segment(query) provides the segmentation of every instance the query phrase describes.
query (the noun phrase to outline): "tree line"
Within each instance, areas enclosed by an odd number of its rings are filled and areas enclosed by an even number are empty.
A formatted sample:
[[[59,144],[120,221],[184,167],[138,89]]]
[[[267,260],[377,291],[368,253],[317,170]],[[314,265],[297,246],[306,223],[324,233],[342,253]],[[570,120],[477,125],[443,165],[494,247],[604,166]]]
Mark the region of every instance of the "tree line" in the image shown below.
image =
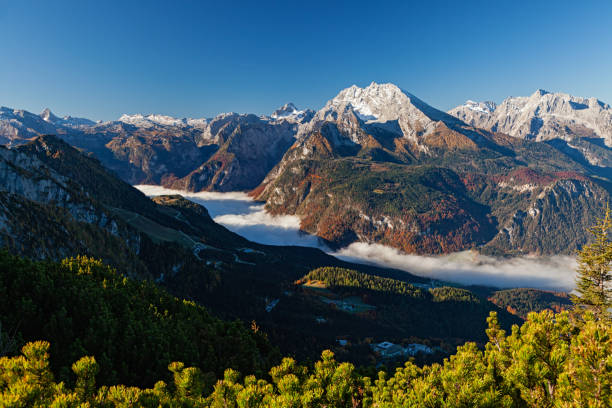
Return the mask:
[[[381,372],[374,378],[360,375],[352,364],[337,362],[330,351],[324,351],[319,361],[309,368],[288,357],[267,372],[267,376],[257,375],[241,376],[237,370],[228,368],[220,379],[209,389],[206,371],[211,367],[198,368],[179,362],[171,362],[166,366],[173,378],[169,381],[157,381],[150,389],[121,385],[96,387],[102,364],[93,356],[82,357],[71,365],[73,382],[58,382],[52,368],[51,344],[45,341],[28,342],[21,350],[21,355],[0,358],[0,406],[91,407],[253,407],[385,407],[612,407],[612,327],[610,311],[612,304],[611,280],[612,244],[609,235],[612,225],[610,209],[592,230],[595,240],[580,251],[576,294],[572,297],[574,309],[557,313],[550,310],[530,313],[522,326],[514,325],[509,333],[501,329],[495,311],[488,316],[487,342],[483,349],[471,341],[457,348],[457,352],[442,362],[420,367],[409,361],[391,373]],[[78,276],[97,274],[108,277],[95,261],[77,259],[62,263],[62,267]]]

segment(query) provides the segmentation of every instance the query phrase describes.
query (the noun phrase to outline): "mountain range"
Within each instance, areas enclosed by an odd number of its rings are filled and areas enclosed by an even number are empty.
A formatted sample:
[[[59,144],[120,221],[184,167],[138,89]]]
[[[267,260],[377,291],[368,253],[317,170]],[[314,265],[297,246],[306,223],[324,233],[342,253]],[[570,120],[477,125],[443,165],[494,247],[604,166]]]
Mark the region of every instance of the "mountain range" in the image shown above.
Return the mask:
[[[373,83],[365,88],[353,86],[343,90],[316,112],[286,104],[268,116],[230,113],[207,119],[178,119],[161,115],[123,115],[117,121],[99,122],[70,117],[58,118],[47,109],[39,115],[7,108],[0,108],[0,139],[12,147],[44,134],[54,134],[70,144],[96,157],[103,165],[131,184],[160,184],[171,188],[194,191],[248,191],[256,200],[265,201],[267,210],[275,214],[294,214],[300,216],[302,229],[323,238],[331,247],[341,247],[357,241],[390,245],[408,253],[435,254],[471,249],[497,255],[572,253],[586,241],[586,227],[591,225],[609,199],[612,162],[612,108],[601,101],[539,90],[528,97],[511,97],[500,103],[470,101],[445,113],[394,85]]]
[[[350,339],[354,347],[340,347],[345,358],[367,364],[375,362],[376,358],[367,343],[367,338],[396,341],[408,338],[438,346],[445,354],[465,340],[485,341],[482,335],[487,314],[495,309],[506,326],[519,319],[503,309],[507,306],[499,300],[495,304],[487,299],[496,293],[492,288],[463,288],[418,277],[402,271],[345,262],[314,248],[263,245],[251,242],[215,223],[205,208],[176,195],[161,196],[150,199],[129,184],[119,179],[96,159],[87,156],[55,136],[40,136],[29,142],[10,148],[0,147],[0,246],[16,255],[46,261],[78,256],[93,257],[117,269],[121,274],[134,280],[154,282],[179,298],[197,302],[221,318],[228,320],[238,319],[264,329],[270,340],[284,352],[303,358],[315,358],[322,348],[338,348],[337,338]],[[27,328],[22,335],[53,337],[55,333],[40,332],[39,328]],[[18,325],[17,318],[2,323]],[[11,304],[22,304],[16,301],[4,304],[11,311]],[[43,298],[32,295],[35,302],[41,302]],[[315,284],[312,270],[318,270]],[[31,285],[25,285],[21,290],[28,291]]]

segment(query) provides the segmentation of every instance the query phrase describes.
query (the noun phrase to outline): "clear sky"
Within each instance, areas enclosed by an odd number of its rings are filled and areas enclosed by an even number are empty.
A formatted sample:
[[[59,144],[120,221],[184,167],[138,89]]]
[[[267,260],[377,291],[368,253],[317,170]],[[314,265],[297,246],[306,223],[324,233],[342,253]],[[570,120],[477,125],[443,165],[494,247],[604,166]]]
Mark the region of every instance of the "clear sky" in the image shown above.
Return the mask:
[[[0,0],[0,105],[38,112],[48,106],[56,113],[107,120],[116,118],[123,113],[161,113],[181,117],[207,117],[226,111],[268,113],[290,100],[300,107],[319,108],[342,89],[353,84],[364,86],[373,81],[394,83],[444,111],[469,99],[502,101],[505,97],[532,94],[537,88],[595,97],[612,104],[612,1],[515,0],[461,1],[275,1],[127,1],[86,0],[60,1]]]

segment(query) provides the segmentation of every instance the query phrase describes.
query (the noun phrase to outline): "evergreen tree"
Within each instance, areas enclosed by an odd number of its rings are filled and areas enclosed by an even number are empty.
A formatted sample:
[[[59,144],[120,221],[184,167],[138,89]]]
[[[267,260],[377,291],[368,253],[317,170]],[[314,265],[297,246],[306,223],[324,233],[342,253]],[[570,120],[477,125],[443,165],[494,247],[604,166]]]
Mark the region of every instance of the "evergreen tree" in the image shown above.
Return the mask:
[[[576,283],[576,290],[578,294],[571,297],[575,304],[590,308],[596,313],[601,316],[607,314],[608,310],[612,305],[612,290],[609,283],[612,279],[611,265],[612,261],[612,241],[610,238],[610,233],[612,229],[612,212],[608,204],[606,208],[605,216],[598,221],[590,230],[594,237],[594,241],[590,244],[585,246],[579,251],[578,258],[579,267]]]

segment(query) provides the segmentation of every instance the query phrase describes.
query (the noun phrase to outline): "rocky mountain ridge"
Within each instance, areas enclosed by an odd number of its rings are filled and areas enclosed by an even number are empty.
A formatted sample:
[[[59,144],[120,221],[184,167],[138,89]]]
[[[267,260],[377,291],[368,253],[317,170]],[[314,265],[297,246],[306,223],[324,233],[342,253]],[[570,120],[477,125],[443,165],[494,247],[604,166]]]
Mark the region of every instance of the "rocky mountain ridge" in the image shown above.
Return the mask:
[[[484,109],[477,109],[488,103],[477,104],[470,101],[449,111],[450,114],[473,126],[507,134],[516,137],[539,141],[544,141],[558,138],[569,141],[575,138],[585,138],[602,139],[606,146],[612,147],[612,108],[607,104],[595,98],[582,98],[563,93],[553,93],[539,89],[528,97],[510,97],[506,99],[499,105],[490,104]]]
[[[612,150],[607,144],[609,106],[599,101],[539,91],[528,97],[506,99],[502,104],[470,101],[446,114],[393,84],[372,83],[366,87],[351,86],[338,93],[316,112],[286,104],[268,116],[228,113],[207,119],[178,119],[162,115],[125,115],[115,122],[94,123],[57,117],[47,110],[40,115],[3,108],[0,112],[0,134],[14,146],[42,132],[56,134],[69,143],[91,153],[128,183],[160,184],[170,188],[197,191],[250,191],[253,197],[266,202],[268,211],[300,215],[303,229],[327,240],[333,247],[360,241],[389,244],[408,252],[435,253],[475,248],[496,253],[570,253],[585,240],[584,229],[594,218],[599,202],[609,195],[612,172]],[[517,172],[529,173],[534,180],[551,179],[549,185],[514,185],[502,179]],[[571,237],[558,244],[543,237],[555,230],[555,235]],[[578,228],[563,224],[571,218],[570,211],[578,211]],[[524,217],[536,210],[547,217]],[[560,205],[560,197],[572,197],[566,205]]]
[[[292,104],[287,104],[268,117],[249,114],[225,113],[212,118],[185,118],[179,119],[163,115],[122,115],[117,121],[95,122],[86,119],[69,117],[59,118],[48,109],[37,115],[24,111],[2,108],[0,112],[0,141],[8,145],[18,145],[44,134],[55,134],[69,143],[94,155],[123,179],[133,184],[162,184],[168,187],[198,190],[247,190],[256,187],[291,144],[299,125],[312,117],[312,110],[299,110]]]
[[[299,129],[297,141],[253,193],[271,212],[297,214],[302,220],[302,228],[327,240],[331,245],[343,246],[355,241],[386,244],[407,252],[442,253],[474,248],[497,254],[537,253],[542,254],[570,253],[586,241],[586,235],[573,227],[591,225],[609,194],[609,184],[592,177],[603,177],[605,172],[594,172],[592,166],[561,146],[512,136],[479,128],[440,111],[393,85],[373,83],[365,88],[351,87],[341,92],[316,113],[312,121]],[[492,103],[472,103],[466,108],[478,115],[490,115],[499,108]],[[523,174],[530,181],[519,186],[503,180],[514,174]],[[579,221],[574,225],[569,225],[574,217]]]

